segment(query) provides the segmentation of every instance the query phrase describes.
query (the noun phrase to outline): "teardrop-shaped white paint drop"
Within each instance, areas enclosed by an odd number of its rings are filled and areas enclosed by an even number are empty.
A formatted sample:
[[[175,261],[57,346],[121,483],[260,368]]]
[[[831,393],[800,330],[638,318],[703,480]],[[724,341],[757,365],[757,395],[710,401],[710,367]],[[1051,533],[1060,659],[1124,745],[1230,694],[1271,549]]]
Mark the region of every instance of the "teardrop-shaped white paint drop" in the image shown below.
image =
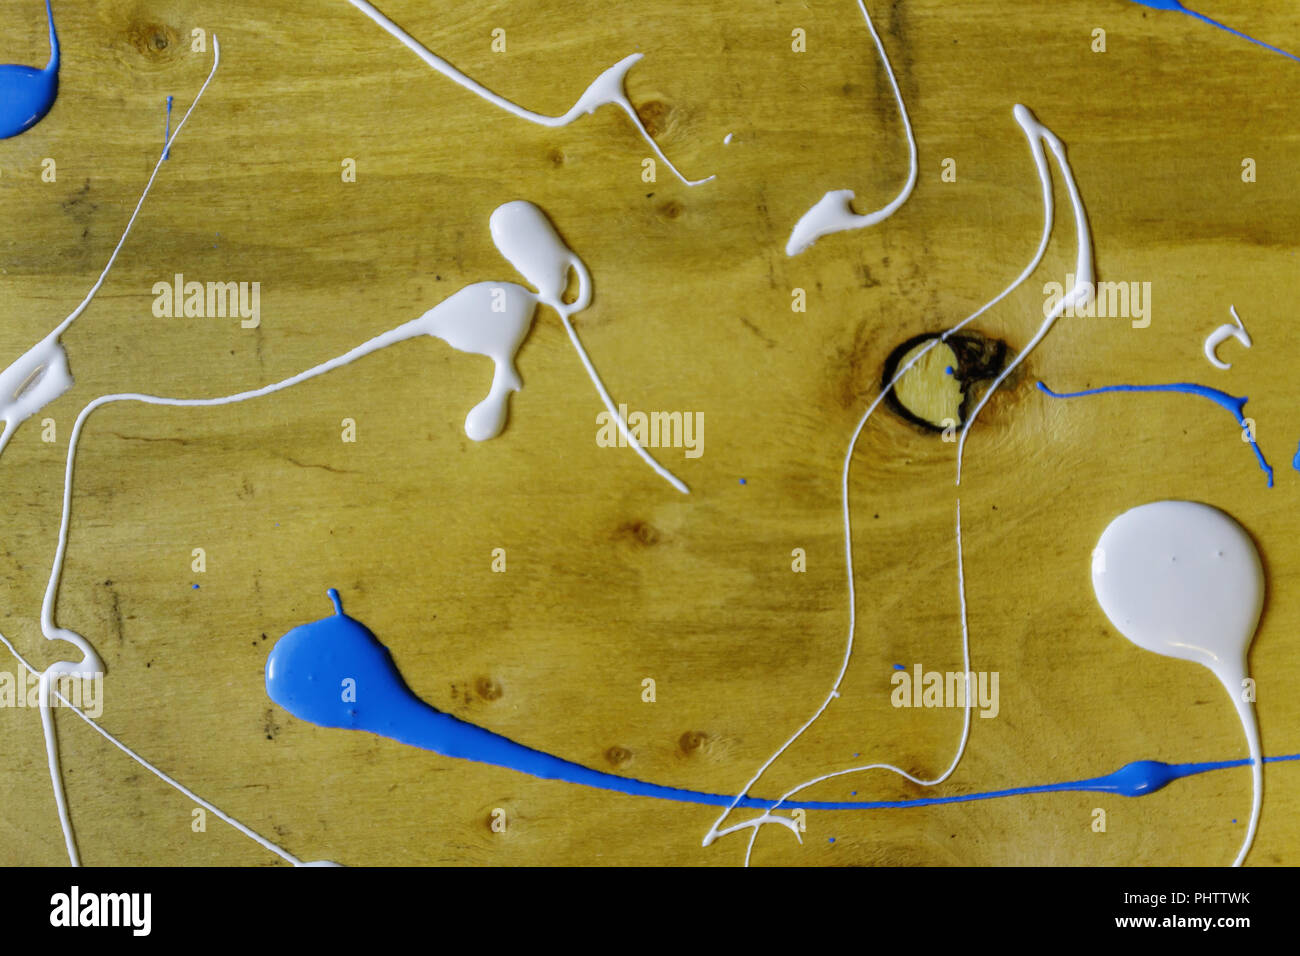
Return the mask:
[[[1110,522],[1093,553],[1092,578],[1098,602],[1113,625],[1134,645],[1164,656],[1201,663],[1215,673],[1232,699],[1245,732],[1253,764],[1254,796],[1250,827],[1234,865],[1241,865],[1253,839],[1262,801],[1262,756],[1252,699],[1246,694],[1247,654],[1263,608],[1265,585],[1261,558],[1247,531],[1226,513],[1204,504],[1184,501],[1158,501],[1129,510]]]

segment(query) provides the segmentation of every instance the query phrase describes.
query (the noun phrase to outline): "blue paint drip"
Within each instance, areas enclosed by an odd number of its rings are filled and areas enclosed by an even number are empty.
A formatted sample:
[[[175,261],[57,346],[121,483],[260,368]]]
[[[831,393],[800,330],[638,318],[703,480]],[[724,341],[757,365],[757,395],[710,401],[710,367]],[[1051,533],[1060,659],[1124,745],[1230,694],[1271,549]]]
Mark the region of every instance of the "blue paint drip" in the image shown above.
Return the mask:
[[[1214,402],[1229,411],[1243,429],[1247,429],[1244,409],[1249,397],[1235,397],[1214,388],[1193,383],[1177,383],[1141,386],[1127,385],[1115,385],[1069,393],[1057,393],[1040,381],[1037,388],[1052,398],[1064,399],[1080,397],[1112,392],[1175,392],[1198,395]],[[1274,486],[1274,472],[1253,437],[1250,443],[1261,468],[1266,474],[1269,489]]]
[[[166,116],[164,142],[164,151],[163,160],[170,160],[170,149],[168,145],[171,137],[170,124],[174,96],[168,95],[166,99]]]
[[[1294,61],[1300,62],[1300,57],[1271,45],[1226,25],[1194,10],[1187,8],[1178,0],[1131,0],[1135,3],[1154,9],[1168,11],[1179,12],[1239,38],[1246,40],[1265,49]]]
[[[272,648],[266,664],[266,687],[269,698],[297,718],[326,727],[363,730],[446,756],[499,766],[529,775],[633,795],[696,804],[730,806],[735,797],[662,786],[594,770],[520,744],[433,708],[410,692],[388,651],[367,627],[344,613],[338,591],[327,591],[336,611],[333,616],[289,630]],[[1078,791],[1140,796],[1157,791],[1173,781],[1201,773],[1250,765],[1249,758],[1228,761],[1174,764],[1138,760],[1102,777],[974,793],[891,801],[803,801],[786,805],[818,810],[897,809],[968,802],[1039,793]],[[756,809],[773,809],[779,802],[745,795],[735,806]],[[1265,763],[1300,760],[1300,754],[1266,757]]]
[[[60,50],[49,0],[46,0],[51,55],[47,66],[43,69],[13,64],[0,65],[0,139],[7,139],[21,134],[43,119],[52,107],[57,95]]]

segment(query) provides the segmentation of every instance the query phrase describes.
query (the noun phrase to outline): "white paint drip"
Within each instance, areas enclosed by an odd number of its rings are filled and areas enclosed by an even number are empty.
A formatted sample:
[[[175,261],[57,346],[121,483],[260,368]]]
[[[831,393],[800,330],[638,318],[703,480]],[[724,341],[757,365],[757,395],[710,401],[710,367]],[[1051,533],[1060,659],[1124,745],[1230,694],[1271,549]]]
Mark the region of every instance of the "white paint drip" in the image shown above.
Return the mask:
[[[795,226],[785,249],[787,256],[794,256],[803,252],[820,238],[834,233],[871,227],[889,218],[907,201],[915,187],[919,172],[917,147],[913,131],[903,98],[883,43],[862,0],[857,1],[877,47],[891,84],[905,129],[910,151],[910,167],[909,176],[902,190],[891,202],[882,208],[866,215],[855,214],[850,204],[855,197],[854,191],[846,189],[830,191],[800,218]]]
[[[490,220],[490,228],[494,241],[504,257],[538,289],[538,300],[558,314],[572,344],[599,395],[626,441],[651,469],[683,494],[689,494],[689,487],[656,461],[634,437],[595,369],[570,320],[571,315],[587,307],[592,297],[591,276],[582,261],[567,247],[543,212],[536,206],[525,201],[513,201],[497,207]],[[563,299],[570,268],[577,274],[579,285],[578,295],[573,303],[565,303]]]
[[[214,57],[211,70],[193,102],[168,139],[128,222],[103,271],[82,302],[44,338],[0,374],[0,418],[5,422],[0,437],[0,456],[19,426],[68,391],[74,383],[70,370],[66,353],[59,341],[61,336],[87,308],[104,283],[138,216],[168,152],[201,99],[216,73],[220,60],[219,43],[215,33],[212,37]]]
[[[1212,506],[1186,501],[1158,501],[1129,510],[1109,523],[1093,553],[1092,579],[1098,602],[1115,628],[1136,646],[1163,656],[1200,663],[1216,675],[1232,699],[1247,740],[1252,769],[1252,811],[1247,833],[1233,865],[1240,866],[1248,854],[1257,828],[1263,796],[1263,761],[1252,693],[1248,695],[1248,653],[1263,607],[1265,584],[1261,558],[1248,533],[1235,520]]]
[[[1206,357],[1212,365],[1221,370],[1227,370],[1231,369],[1231,363],[1220,360],[1217,355],[1217,347],[1230,337],[1236,339],[1246,348],[1251,348],[1253,344],[1252,340],[1234,306],[1229,307],[1235,324],[1225,324],[1220,326],[1206,338],[1204,345],[1204,352]]]
[[[1040,142],[1043,133],[1051,134],[1033,120],[1029,110],[1018,104],[1013,114],[1026,134],[1041,182],[1044,219],[1040,241],[1031,260],[1018,276],[995,297],[961,321],[917,350],[909,360],[900,366],[887,384],[866,409],[852,434],[842,471],[842,505],[849,604],[849,621],[845,655],[837,678],[829,694],[810,719],[791,736],[753,775],[739,794],[714,823],[704,838],[703,845],[708,846],[724,833],[750,827],[754,829],[746,856],[747,865],[759,827],[767,823],[777,823],[793,829],[792,821],[772,815],[771,811],[723,831],[717,829],[776,760],[810,728],[839,694],[855,641],[856,623],[856,594],[848,479],[854,450],[866,423],[898,382],[931,350],[997,305],[1023,284],[1039,266],[1049,245],[1054,220],[1052,184]],[[969,674],[969,642],[966,614],[960,521],[960,505],[958,501],[957,548],[964,656]],[[840,771],[808,781],[791,790],[791,795],[829,777],[875,769],[885,769],[899,773],[918,783],[924,783],[889,764],[869,764]],[[942,782],[955,768],[963,753],[969,729],[970,698],[968,694],[966,726],[953,765],[933,783]]]
[[[554,128],[565,126],[605,105],[616,105],[626,113],[661,162],[665,163],[684,184],[693,187],[715,179],[715,175],[698,180],[688,180],[669,160],[648,132],[626,94],[625,78],[630,68],[644,56],[639,53],[629,55],[602,73],[586,90],[570,110],[559,116],[541,114],[524,108],[501,96],[474,80],[428,49],[366,0],[348,0],[351,4],[413,52],[434,70],[488,102],[517,117],[542,126]]]
[[[956,484],[960,486],[964,449],[970,430],[979,414],[1002,383],[1037,346],[1047,335],[1056,321],[1066,310],[1083,307],[1095,293],[1095,276],[1093,262],[1092,239],[1085,208],[1062,142],[1048,129],[1039,123],[1028,108],[1018,104],[1015,109],[1015,117],[1026,133],[1044,189],[1044,199],[1049,234],[1054,207],[1050,174],[1042,144],[1046,143],[1051,150],[1067,187],[1072,206],[1076,228],[1077,256],[1075,271],[1076,283],[1047,316],[1036,333],[986,390],[963,426],[958,444]]]

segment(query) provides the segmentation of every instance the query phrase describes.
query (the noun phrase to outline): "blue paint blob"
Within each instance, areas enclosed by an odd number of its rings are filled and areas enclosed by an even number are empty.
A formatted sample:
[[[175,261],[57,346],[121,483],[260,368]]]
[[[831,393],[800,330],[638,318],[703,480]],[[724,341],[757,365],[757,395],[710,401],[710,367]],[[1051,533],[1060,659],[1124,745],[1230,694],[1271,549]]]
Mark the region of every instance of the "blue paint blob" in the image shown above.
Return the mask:
[[[834,837],[829,837],[827,842],[832,843],[832,844],[836,842],[836,838]]]
[[[1300,471],[1300,449],[1299,447],[1296,454],[1293,458],[1292,465],[1295,470]]]
[[[1158,10],[1179,12],[1232,35],[1250,42],[1279,55],[1300,63],[1300,57],[1278,48],[1237,30],[1185,6],[1178,0],[1130,0],[1136,4]]]
[[[44,70],[13,64],[0,65],[0,139],[7,139],[21,134],[39,122],[49,112],[57,96],[60,50],[49,0],[46,0],[51,57]]]
[[[192,590],[196,590],[200,588],[200,584],[194,583],[196,584],[192,584]]]
[[[901,671],[905,670],[905,666],[897,663],[893,665],[893,670],[897,671]]]
[[[740,479],[739,480],[739,484],[744,485],[748,484],[747,483],[746,479],[742,478]]]
[[[344,613],[338,591],[327,591],[336,611],[333,616],[289,630],[272,648],[266,664],[265,680],[268,697],[295,717],[325,727],[367,731],[446,756],[500,766],[529,775],[633,795],[696,804],[730,806],[735,797],[662,786],[594,770],[526,746],[442,712],[416,697],[406,685],[389,652],[366,626]],[[1026,794],[1075,791],[1141,796],[1159,790],[1171,782],[1191,775],[1250,765],[1249,758],[1228,761],[1174,764],[1153,761],[1135,761],[1106,776],[985,792],[892,801],[804,801],[782,804],[775,800],[746,796],[735,802],[736,807],[771,810],[780,804],[818,810],[898,809],[969,802]],[[1300,754],[1264,758],[1266,763],[1300,760]]]
[[[953,375],[955,370],[952,366],[945,366],[945,374],[949,375],[949,376]]]
[[[1037,385],[1038,389],[1053,398],[1064,399],[1095,395],[1112,392],[1175,392],[1197,395],[1214,402],[1229,411],[1243,429],[1247,428],[1244,409],[1249,397],[1235,397],[1214,388],[1193,383],[1176,383],[1140,386],[1130,385],[1115,385],[1069,393],[1056,393],[1041,381]],[[1261,468],[1266,475],[1269,489],[1274,486],[1274,471],[1265,458],[1256,441],[1252,440],[1249,444],[1253,450]]]

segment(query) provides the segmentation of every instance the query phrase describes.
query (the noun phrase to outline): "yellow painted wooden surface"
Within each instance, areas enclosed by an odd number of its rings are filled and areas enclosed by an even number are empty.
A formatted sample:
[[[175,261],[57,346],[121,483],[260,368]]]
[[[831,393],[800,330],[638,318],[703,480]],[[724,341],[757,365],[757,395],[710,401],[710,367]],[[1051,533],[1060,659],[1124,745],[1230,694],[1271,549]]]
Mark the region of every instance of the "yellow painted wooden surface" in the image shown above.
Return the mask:
[[[328,613],[328,585],[390,646],[413,689],[436,706],[520,741],[598,768],[678,787],[733,793],[822,700],[843,657],[847,612],[838,482],[847,440],[897,343],[953,323],[993,296],[1029,262],[1042,224],[1038,181],[1011,106],[1023,101],[1064,140],[1087,205],[1102,279],[1152,283],[1150,328],[1119,319],[1063,319],[971,432],[962,491],[973,668],[1000,673],[1000,714],[975,720],[967,756],[940,794],[1100,775],[1132,759],[1203,760],[1245,755],[1233,708],[1208,670],[1142,653],[1113,632],[1090,592],[1089,551],[1113,515],[1150,499],[1191,497],[1228,509],[1257,539],[1269,573],[1268,603],[1251,658],[1266,751],[1300,751],[1300,612],[1294,376],[1299,72],[1294,64],[1187,19],[1109,0],[1072,3],[918,0],[872,5],[916,127],[922,175],[912,200],[879,228],[827,238],[794,260],[781,251],[793,222],[828,188],[855,188],[865,211],[890,199],[906,175],[906,148],[885,74],[850,0],[746,4],[427,3],[385,0],[385,12],[472,76],[526,107],[559,114],[611,62],[641,49],[628,89],[670,157],[707,186],[641,181],[645,144],[612,108],[552,131],[510,117],[439,77],[344,2],[99,0],[54,6],[64,52],[60,99],[45,122],[0,147],[0,363],[16,358],[80,301],[115,243],[162,144],[165,95],[185,110],[210,66],[187,42],[196,26],[221,37],[222,68],[176,146],[106,287],[64,340],[78,384],[52,407],[57,443],[30,421],[0,461],[0,629],[41,667],[67,651],[42,640],[38,614],[57,532],[66,441],[79,408],[108,391],[217,396],[281,379],[416,316],[469,281],[518,278],[489,242],[489,212],[515,197],[538,202],[594,273],[597,297],[577,326],[614,397],[632,409],[704,412],[704,455],[656,452],[694,491],[679,496],[626,449],[597,447],[598,400],[554,315],[542,311],[518,358],[525,383],[500,439],[480,445],[464,437],[463,416],[487,391],[489,364],[430,339],[408,342],[278,396],[214,411],[115,405],[93,415],[81,443],[58,621],[92,639],[110,666],[102,725],[186,785],[299,857],[355,864],[739,864],[746,836],[699,846],[717,811],[546,782],[292,719],[264,696],[262,666],[276,636]],[[860,626],[842,698],[754,789],[768,795],[862,756],[937,774],[952,759],[961,711],[892,708],[891,665],[961,668],[953,530],[955,446],[883,412],[863,432],[852,474]],[[1250,808],[1249,773],[1198,776],[1141,800],[1060,794],[913,810],[810,814],[803,846],[779,828],[759,836],[756,864],[1228,864]],[[215,819],[192,833],[191,802],[143,771],[69,713],[58,715],[59,736],[78,841],[86,864],[277,864],[276,858]],[[0,709],[0,860],[11,865],[65,862],[36,711]],[[1272,492],[1226,413],[1193,397],[1115,397],[1051,404],[1032,387],[1039,377],[1060,388],[1192,380],[1244,394],[1278,481]],[[151,286],[178,273],[200,281],[260,281],[262,322],[153,317]],[[1073,268],[1074,232],[1058,181],[1058,228],[1041,270],[974,328],[1022,347],[1042,318],[1043,286]],[[1271,765],[1253,864],[1300,863],[1300,767]],[[1206,0],[1202,9],[1283,46],[1300,47],[1300,17],[1284,6]],[[45,23],[36,2],[4,5],[2,60],[45,63]],[[918,796],[900,778],[876,772],[819,786],[807,798]],[[1231,372],[1211,369],[1200,349],[1235,302],[1257,345],[1223,347]],[[1093,807],[1108,810],[1107,833],[1091,832]],[[490,572],[492,548],[506,549],[507,573]],[[57,182],[40,182],[42,158],[57,160]],[[343,158],[356,158],[357,183],[340,181]],[[357,421],[357,443],[340,441],[342,419]],[[806,549],[807,573],[791,572],[792,549]],[[791,52],[792,29],[807,31],[807,53]],[[791,312],[794,288],[807,290],[807,313]],[[506,30],[507,52],[490,51],[492,29]],[[507,832],[490,832],[493,809],[506,810]],[[943,159],[956,159],[957,182],[941,182]]]

